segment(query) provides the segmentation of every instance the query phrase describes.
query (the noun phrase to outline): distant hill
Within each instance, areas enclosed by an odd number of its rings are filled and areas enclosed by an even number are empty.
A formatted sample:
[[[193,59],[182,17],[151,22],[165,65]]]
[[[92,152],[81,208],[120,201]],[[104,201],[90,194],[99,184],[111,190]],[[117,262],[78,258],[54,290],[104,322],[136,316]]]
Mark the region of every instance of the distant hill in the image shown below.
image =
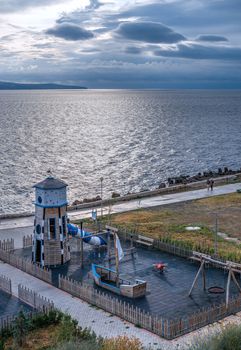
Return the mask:
[[[85,87],[71,85],[51,84],[52,83],[36,84],[30,84],[7,82],[1,82],[0,80],[0,90],[36,90],[55,89],[88,89]]]

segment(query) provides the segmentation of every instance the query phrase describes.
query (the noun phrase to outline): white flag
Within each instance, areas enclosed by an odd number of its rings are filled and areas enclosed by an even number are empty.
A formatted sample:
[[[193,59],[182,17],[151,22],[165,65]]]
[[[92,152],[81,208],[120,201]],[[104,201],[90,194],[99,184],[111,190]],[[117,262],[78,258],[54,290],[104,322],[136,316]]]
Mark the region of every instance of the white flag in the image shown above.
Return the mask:
[[[118,252],[118,257],[119,261],[124,257],[124,253],[122,248],[121,245],[118,235],[116,233],[116,248]]]

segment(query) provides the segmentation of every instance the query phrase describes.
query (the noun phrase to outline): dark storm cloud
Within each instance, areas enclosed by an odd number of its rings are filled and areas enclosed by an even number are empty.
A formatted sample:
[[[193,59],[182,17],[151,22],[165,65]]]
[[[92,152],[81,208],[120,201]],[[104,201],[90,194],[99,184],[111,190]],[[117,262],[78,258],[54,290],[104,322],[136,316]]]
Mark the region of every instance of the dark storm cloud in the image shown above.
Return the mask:
[[[0,13],[8,13],[21,11],[24,9],[31,7],[39,7],[47,5],[54,4],[66,1],[64,0],[0,0]]]
[[[228,39],[226,37],[217,35],[210,35],[206,34],[208,35],[200,35],[196,40],[200,41],[213,42],[222,42],[226,41],[227,43]]]
[[[160,23],[148,22],[125,22],[120,24],[115,33],[119,36],[129,40],[140,41],[150,43],[174,43],[187,39],[182,35],[175,32],[170,28]]]
[[[230,47],[222,46],[224,47],[216,46],[208,46],[193,44],[178,44],[176,48],[166,49],[155,50],[154,52],[155,56],[185,58],[192,59],[196,60],[196,59],[200,60],[204,59],[213,60],[241,60],[241,48],[237,47]]]
[[[77,25],[69,23],[61,23],[63,24],[58,24],[54,27],[47,30],[46,29],[46,34],[51,35],[62,38],[66,40],[72,41],[83,40],[87,40],[93,38],[94,36],[92,32],[81,27]]]
[[[241,66],[240,25],[241,0],[130,0],[123,2],[113,1],[114,7],[105,0],[90,0],[84,9],[81,3],[75,10],[58,15],[56,10],[56,26],[47,30],[48,34],[68,40],[72,40],[67,47],[64,40],[53,41],[51,37],[46,37],[41,30],[37,33],[35,28],[30,32],[15,38],[7,35],[23,29],[13,24],[13,30],[7,31],[0,40],[0,49],[9,48],[0,55],[0,73],[6,80],[27,79],[34,82],[50,82],[75,83],[94,88],[170,88],[186,87],[193,88],[227,88],[232,87],[241,88]],[[62,2],[68,3],[68,0],[0,0],[0,7],[0,12],[23,10],[23,17],[26,7],[40,6]],[[15,52],[11,41],[22,42],[26,39],[27,45],[22,45],[27,54]],[[86,40],[94,37],[94,40],[82,42],[78,47],[75,40]],[[5,3],[5,8],[1,7],[1,3]],[[12,60],[16,55],[16,62]],[[42,28],[46,23],[44,19]],[[34,52],[30,51],[33,46]]]
[[[173,26],[183,28],[191,28],[196,31],[200,28],[216,28],[214,29],[220,28],[221,32],[227,25],[227,29],[230,29],[230,25],[234,27],[237,25],[240,26],[241,0],[222,0],[218,1],[212,0],[201,0],[197,1],[189,0],[178,0],[170,2],[153,1],[153,3],[145,4],[138,4],[127,9],[121,13],[121,18],[138,17],[144,20],[159,22],[164,23],[169,26]]]

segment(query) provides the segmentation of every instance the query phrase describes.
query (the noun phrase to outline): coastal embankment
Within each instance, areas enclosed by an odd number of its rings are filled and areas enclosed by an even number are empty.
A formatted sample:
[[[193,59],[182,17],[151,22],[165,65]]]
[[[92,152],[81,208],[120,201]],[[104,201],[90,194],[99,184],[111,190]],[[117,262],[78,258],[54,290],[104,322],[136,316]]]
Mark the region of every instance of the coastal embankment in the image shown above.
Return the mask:
[[[151,191],[147,191],[132,193],[122,196],[95,201],[85,202],[79,204],[73,205],[68,205],[68,212],[74,215],[74,212],[88,210],[88,209],[109,207],[123,203],[135,201],[139,201],[153,197],[155,197],[179,193],[189,192],[206,188],[206,179],[200,181],[168,186],[168,187],[156,189]],[[215,186],[222,186],[230,184],[235,183],[241,182],[241,173],[237,173],[233,175],[226,175],[213,178]],[[25,212],[21,213],[1,214],[0,216],[0,220],[28,218],[33,217],[34,212]],[[215,191],[215,196],[218,193]],[[186,196],[182,201],[185,201]],[[104,214],[106,211],[104,209]]]
[[[131,193],[126,195],[113,198],[106,199],[80,203],[78,204],[68,206],[68,211],[72,211],[76,210],[81,209],[93,208],[101,206],[110,206],[114,204],[138,199],[146,198],[159,195],[164,195],[172,193],[191,191],[204,188],[206,187],[206,178],[205,180],[168,186],[169,187],[159,188],[154,190],[137,192],[138,193]],[[234,175],[227,175],[213,178],[215,185],[219,186],[232,183],[241,181],[241,173],[238,173]]]

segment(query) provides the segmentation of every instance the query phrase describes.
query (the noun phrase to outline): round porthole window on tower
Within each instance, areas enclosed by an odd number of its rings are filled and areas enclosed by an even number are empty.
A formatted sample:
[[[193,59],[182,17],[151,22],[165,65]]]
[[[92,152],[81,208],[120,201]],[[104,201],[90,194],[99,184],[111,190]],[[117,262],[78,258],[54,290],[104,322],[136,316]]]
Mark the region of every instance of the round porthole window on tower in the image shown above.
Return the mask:
[[[37,225],[36,226],[36,233],[39,235],[41,232],[41,225],[39,224]]]
[[[41,203],[42,203],[42,197],[40,196],[38,196],[38,202]]]

